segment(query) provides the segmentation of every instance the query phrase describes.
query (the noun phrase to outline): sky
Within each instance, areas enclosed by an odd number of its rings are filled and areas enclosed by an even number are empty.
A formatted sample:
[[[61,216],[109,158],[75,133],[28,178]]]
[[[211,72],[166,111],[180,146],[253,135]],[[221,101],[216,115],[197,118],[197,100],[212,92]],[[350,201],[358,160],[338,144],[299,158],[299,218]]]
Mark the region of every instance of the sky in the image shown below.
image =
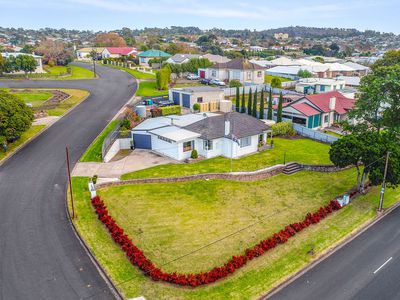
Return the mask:
[[[125,27],[131,28],[185,26],[194,26],[204,29],[216,28],[233,29],[254,29],[259,30],[289,26],[353,28],[364,30],[369,29],[384,32],[393,32],[400,35],[400,19],[398,15],[400,8],[400,0],[338,0],[332,1],[320,0],[214,0],[60,0],[0,0],[0,27],[19,27],[37,29],[46,27],[101,31],[108,31]]]

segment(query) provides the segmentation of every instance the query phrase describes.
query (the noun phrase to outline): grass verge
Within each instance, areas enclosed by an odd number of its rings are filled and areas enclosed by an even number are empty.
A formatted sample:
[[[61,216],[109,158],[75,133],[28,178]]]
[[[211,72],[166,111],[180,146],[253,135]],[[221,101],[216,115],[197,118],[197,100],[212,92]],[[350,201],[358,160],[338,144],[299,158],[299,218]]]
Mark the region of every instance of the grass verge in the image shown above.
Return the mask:
[[[102,145],[105,138],[119,122],[119,120],[112,120],[104,129],[100,134],[89,147],[79,161],[84,162],[102,162]]]
[[[156,77],[154,74],[146,73],[133,69],[117,66],[106,64],[107,65],[102,64],[103,66],[110,67],[116,69],[123,70],[135,77],[135,78],[140,79],[155,79]]]
[[[89,92],[85,90],[71,89],[59,89],[70,95],[70,97],[64,101],[58,104],[55,108],[47,110],[48,115],[51,116],[61,116],[66,113],[70,109],[78,104],[88,97],[90,93]]]
[[[101,223],[97,219],[91,207],[87,186],[88,178],[76,177],[73,179],[76,210],[78,217],[74,222],[89,246],[117,286],[127,298],[143,295],[148,299],[253,299],[259,297],[291,275],[296,272],[321,255],[330,247],[338,243],[345,237],[364,224],[374,218],[379,198],[379,189],[375,188],[366,196],[358,197],[348,206],[327,218],[315,226],[311,226],[283,245],[279,246],[263,256],[252,261],[241,270],[226,279],[209,286],[194,289],[182,288],[159,282],[154,282],[141,274],[138,269],[132,266],[123,253],[114,243]],[[400,189],[389,189],[386,194],[384,206],[386,208],[395,203],[400,196]],[[153,217],[149,214],[148,216],[135,216],[133,222],[141,223],[143,217],[148,219]],[[153,216],[155,222],[163,222],[163,220],[157,220],[157,216]],[[312,248],[314,252],[313,256],[308,253]],[[130,201],[136,201],[136,197],[132,197]],[[197,228],[201,230],[207,229],[207,227]],[[181,211],[177,211],[178,216]],[[251,231],[248,235],[252,235]]]
[[[149,96],[157,96],[164,95],[168,94],[168,90],[162,91],[161,91],[156,88],[156,82],[154,81],[143,81],[139,83],[139,87],[136,93],[136,96],[146,97]]]
[[[283,163],[286,155],[286,162],[295,161],[307,164],[331,164],[329,156],[329,145],[317,142],[310,139],[294,139],[274,138],[274,149],[261,152],[241,158],[232,160],[232,171],[252,171]],[[217,157],[210,159],[201,161],[196,163],[186,164],[171,164],[161,165],[138,171],[126,174],[121,177],[123,180],[139,178],[169,177],[176,176],[182,176],[195,174],[219,172],[230,172],[231,159],[223,157]]]
[[[45,126],[46,125],[32,125],[28,130],[21,135],[20,139],[10,144],[8,144],[8,151],[6,152],[0,150],[0,161],[2,160],[11,154],[20,146],[24,143],[38,134]]]

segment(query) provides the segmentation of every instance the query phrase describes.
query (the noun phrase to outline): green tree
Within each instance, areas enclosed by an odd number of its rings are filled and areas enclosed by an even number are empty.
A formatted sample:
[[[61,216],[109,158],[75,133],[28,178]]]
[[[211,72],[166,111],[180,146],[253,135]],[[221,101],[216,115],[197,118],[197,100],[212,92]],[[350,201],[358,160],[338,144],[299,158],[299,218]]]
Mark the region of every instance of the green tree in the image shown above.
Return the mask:
[[[163,68],[157,72],[156,73],[156,88],[159,90],[167,90],[171,79],[171,72],[169,68]]]
[[[243,87],[242,95],[241,104],[241,113],[245,113],[246,111],[245,96],[245,87]]]
[[[273,110],[272,93],[272,89],[271,87],[269,91],[268,104],[268,109],[267,118],[268,120],[272,120],[273,118]]]
[[[264,119],[264,108],[265,104],[264,93],[264,89],[262,89],[261,92],[260,107],[259,119]]]
[[[5,68],[6,60],[2,57],[4,56],[0,55],[0,76],[4,74],[2,73],[5,72]]]
[[[240,110],[240,94],[239,87],[236,87],[236,111],[239,112]]]
[[[283,122],[282,121],[282,117],[283,101],[283,96],[281,91],[279,98],[277,114],[277,123]]]
[[[253,102],[252,95],[252,90],[250,87],[248,96],[247,111],[248,115],[251,115],[252,113],[252,100]]]
[[[313,76],[311,72],[307,70],[300,69],[297,74],[298,77],[303,78],[311,78]]]
[[[36,70],[37,64],[36,60],[32,56],[28,55],[20,55],[15,58],[16,69],[20,71],[24,71],[26,78],[27,76],[27,74],[32,72]]]
[[[271,87],[274,88],[282,88],[282,83],[281,79],[277,77],[273,77],[271,81]]]
[[[20,138],[21,134],[26,131],[30,127],[33,120],[33,112],[31,108],[27,106],[24,102],[17,97],[5,91],[0,91],[0,140],[8,142],[12,142]]]
[[[257,106],[258,102],[257,104],[258,100],[257,99],[258,96],[257,89],[256,89],[254,94],[252,108],[252,115],[253,117],[257,117],[257,112],[258,104]]]

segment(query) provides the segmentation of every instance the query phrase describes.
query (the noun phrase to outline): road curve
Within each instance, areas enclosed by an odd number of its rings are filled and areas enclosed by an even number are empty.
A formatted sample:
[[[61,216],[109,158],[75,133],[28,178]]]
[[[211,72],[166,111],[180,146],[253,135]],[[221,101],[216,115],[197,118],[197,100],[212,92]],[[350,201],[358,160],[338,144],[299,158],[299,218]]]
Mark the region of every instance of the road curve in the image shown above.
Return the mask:
[[[85,150],[112,118],[133,95],[137,87],[135,79],[126,73],[113,69],[99,66],[95,68],[101,78],[95,80],[37,81],[0,81],[0,87],[16,87],[71,88],[86,89],[91,93],[88,98],[0,167],[0,299],[86,299],[114,299],[103,279],[74,234],[66,216],[65,199],[67,178],[65,156],[65,146],[69,144],[71,155],[71,162],[73,166]],[[90,69],[90,65],[80,64],[84,67]]]
[[[281,300],[315,300],[319,299],[330,300],[345,300],[349,299],[372,300],[378,300],[400,299],[400,232],[399,228],[400,212],[400,206],[342,248],[298,278],[290,284],[268,299]]]

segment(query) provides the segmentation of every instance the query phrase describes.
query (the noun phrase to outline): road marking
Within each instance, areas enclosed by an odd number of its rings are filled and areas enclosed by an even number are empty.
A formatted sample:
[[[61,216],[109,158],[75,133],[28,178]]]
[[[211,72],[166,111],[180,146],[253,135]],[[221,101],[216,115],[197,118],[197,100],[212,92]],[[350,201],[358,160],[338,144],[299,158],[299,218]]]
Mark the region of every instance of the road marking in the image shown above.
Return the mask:
[[[375,274],[382,268],[390,261],[392,260],[392,257],[391,257],[386,261],[377,269],[372,273]]]

